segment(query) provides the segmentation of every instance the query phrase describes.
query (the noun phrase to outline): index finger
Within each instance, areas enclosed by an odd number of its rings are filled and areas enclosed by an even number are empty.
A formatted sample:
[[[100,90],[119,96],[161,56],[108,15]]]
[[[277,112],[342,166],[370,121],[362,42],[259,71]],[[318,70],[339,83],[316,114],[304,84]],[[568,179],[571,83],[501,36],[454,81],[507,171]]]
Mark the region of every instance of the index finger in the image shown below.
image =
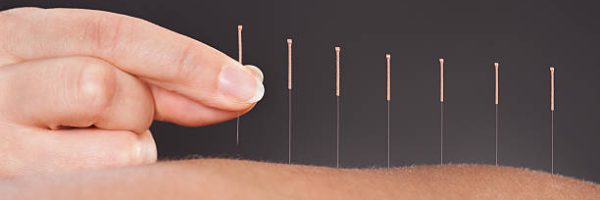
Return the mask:
[[[264,89],[261,81],[236,61],[208,45],[140,19],[108,12],[77,9],[43,9],[28,8],[11,10],[0,13],[0,35],[2,48],[9,57],[0,58],[0,63],[5,64],[40,58],[80,55],[97,57],[107,61],[123,70],[163,89],[177,93],[206,106],[227,111],[242,111],[247,109],[263,97]]]

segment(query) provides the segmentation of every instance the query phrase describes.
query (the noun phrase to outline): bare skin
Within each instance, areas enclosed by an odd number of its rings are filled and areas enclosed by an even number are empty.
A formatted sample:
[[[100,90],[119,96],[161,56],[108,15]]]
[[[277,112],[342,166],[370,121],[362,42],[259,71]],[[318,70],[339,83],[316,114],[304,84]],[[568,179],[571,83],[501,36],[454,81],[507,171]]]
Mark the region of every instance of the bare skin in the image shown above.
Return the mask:
[[[0,178],[65,171],[118,167],[156,162],[157,157],[156,146],[148,128],[154,120],[166,121],[185,126],[199,126],[217,123],[231,119],[250,110],[263,95],[262,72],[255,66],[243,66],[238,62],[208,45],[140,19],[108,12],[78,9],[56,9],[18,8],[0,12],[0,101]]]
[[[600,185],[537,171],[507,167],[500,167],[481,165],[422,166],[390,169],[337,169],[322,167],[276,164],[259,162],[217,159],[191,160],[163,162],[146,165],[96,171],[60,174],[38,177],[28,177],[0,182],[0,192],[11,198],[26,199],[100,199],[279,199],[426,199],[462,200],[467,199],[591,199],[597,199],[600,195]]]
[[[594,184],[545,173],[513,168],[474,165],[428,166],[382,170],[334,169],[330,168],[217,159],[205,159],[163,162],[156,163],[156,146],[148,129],[153,120],[162,120],[186,126],[199,126],[217,123],[231,119],[250,110],[263,95],[262,74],[257,67],[243,66],[220,52],[202,43],[139,19],[107,12],[72,9],[46,9],[24,8],[0,12],[0,125],[0,178],[0,198],[5,199],[346,199],[592,199],[600,197],[600,187]]]

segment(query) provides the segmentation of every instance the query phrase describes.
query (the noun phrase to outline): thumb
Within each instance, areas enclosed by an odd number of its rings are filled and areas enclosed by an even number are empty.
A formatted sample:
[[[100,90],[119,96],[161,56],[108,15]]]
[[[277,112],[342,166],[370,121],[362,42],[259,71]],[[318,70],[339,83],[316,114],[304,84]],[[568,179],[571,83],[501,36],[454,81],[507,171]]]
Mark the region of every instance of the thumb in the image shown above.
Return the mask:
[[[34,60],[0,67],[0,105],[0,159],[0,177],[31,174],[46,172],[104,168],[152,162],[156,160],[156,147],[148,129],[153,117],[153,103],[149,88],[137,79],[115,68],[108,63],[98,59],[86,57],[65,57]]]
[[[156,158],[156,146],[149,130],[140,135],[129,131],[113,131],[97,129],[46,130],[26,128],[20,128],[21,132],[15,135],[10,141],[3,145],[5,149],[1,154],[4,160],[0,172],[0,177],[9,177],[56,172],[73,171],[85,169],[100,169],[110,167],[116,167],[155,162]]]

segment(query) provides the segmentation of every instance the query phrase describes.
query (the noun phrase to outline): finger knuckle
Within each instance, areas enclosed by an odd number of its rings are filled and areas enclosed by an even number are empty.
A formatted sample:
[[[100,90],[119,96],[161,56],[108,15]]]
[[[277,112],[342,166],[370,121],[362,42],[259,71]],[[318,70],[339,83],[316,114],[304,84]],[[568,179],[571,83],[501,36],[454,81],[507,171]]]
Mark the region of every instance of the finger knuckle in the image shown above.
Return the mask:
[[[95,15],[91,15],[88,20],[84,20],[83,36],[86,41],[90,41],[95,48],[95,50],[105,51],[108,53],[114,52],[113,50],[119,46],[127,35],[128,30],[131,25],[131,20],[126,17],[115,14],[104,14],[100,16]]]
[[[191,76],[198,73],[197,71],[199,67],[197,64],[201,58],[200,59],[201,54],[198,53],[199,50],[196,43],[190,41],[186,44],[184,46],[175,56],[176,60],[175,65],[176,63],[176,68],[174,71],[175,73],[171,76],[175,78],[173,79],[178,79],[189,80]]]
[[[105,62],[90,58],[82,58],[81,70],[79,74],[77,100],[79,104],[83,104],[83,107],[87,108],[92,115],[97,115],[105,110],[110,104],[113,98],[116,88],[116,73],[114,69]]]

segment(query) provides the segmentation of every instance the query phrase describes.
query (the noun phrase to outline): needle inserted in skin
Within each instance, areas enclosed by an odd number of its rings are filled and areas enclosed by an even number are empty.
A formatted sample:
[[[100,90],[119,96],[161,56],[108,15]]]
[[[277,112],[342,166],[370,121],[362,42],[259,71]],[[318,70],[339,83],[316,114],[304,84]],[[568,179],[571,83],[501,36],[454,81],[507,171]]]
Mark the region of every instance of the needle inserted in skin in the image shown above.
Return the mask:
[[[550,68],[551,84],[551,89],[550,94],[551,92],[550,98],[551,104],[550,102],[551,120],[551,171],[553,175],[554,173],[554,114],[555,94],[555,85],[554,81],[555,73],[555,68],[551,66]]]
[[[242,25],[238,25],[237,27],[238,33],[238,60],[241,65],[242,63],[242,30],[243,26]],[[236,145],[239,145],[239,131],[240,119],[239,112],[236,119]]]
[[[387,153],[387,166],[389,169],[390,165],[390,111],[391,91],[391,85],[390,74],[391,56],[390,54],[386,54],[386,58],[387,76],[387,93],[386,97],[387,107]]]
[[[439,61],[440,67],[440,164],[443,164],[443,148],[444,118],[444,59],[440,57]]]
[[[291,155],[292,135],[292,105],[291,107],[292,102],[291,98],[292,94],[292,39],[287,39],[288,55],[288,164],[291,164]]]
[[[336,59],[336,166],[338,169],[340,165],[339,158],[339,146],[340,136],[340,52],[341,48],[339,47],[335,47]]]
[[[496,167],[498,164],[498,129],[499,115],[498,111],[499,101],[499,88],[498,84],[499,70],[499,64],[497,61],[495,64],[494,62],[495,72],[495,161]]]

